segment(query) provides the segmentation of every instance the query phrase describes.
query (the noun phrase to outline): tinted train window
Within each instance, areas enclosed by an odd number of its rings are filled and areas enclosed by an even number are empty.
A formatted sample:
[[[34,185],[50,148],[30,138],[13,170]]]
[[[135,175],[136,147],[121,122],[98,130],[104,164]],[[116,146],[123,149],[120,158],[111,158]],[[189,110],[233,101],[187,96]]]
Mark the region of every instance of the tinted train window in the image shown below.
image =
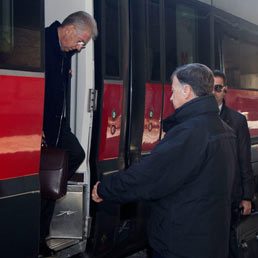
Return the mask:
[[[258,46],[253,44],[225,36],[224,37],[222,43],[223,56],[225,72],[227,76],[228,81],[228,85],[230,88],[253,89],[257,89],[258,81]]]
[[[105,58],[105,75],[108,76],[115,77],[119,77],[120,73],[119,56],[120,49],[119,48],[120,44],[119,39],[119,23],[120,25],[119,18],[119,1],[115,0],[106,0],[105,3]]]
[[[250,24],[244,23],[236,17],[228,17],[229,22],[225,23],[223,19],[217,19],[217,22],[215,23],[216,39],[215,44],[218,46],[215,53],[217,57],[216,67],[221,69],[225,71],[228,81],[227,85],[231,88],[242,89],[258,89],[258,27]]]
[[[210,67],[211,65],[211,55],[210,34],[210,7],[206,5],[202,4],[199,9],[198,7],[197,13],[198,17],[197,25],[198,36],[197,40],[198,50],[198,56],[197,56],[195,61],[206,65]]]
[[[179,66],[189,63],[196,62],[198,59],[198,53],[197,49],[198,43],[198,34],[197,25],[198,17],[196,9],[190,6],[182,4],[178,1],[164,0],[165,24],[165,53],[166,81],[169,82],[172,72]]]
[[[241,59],[240,66],[240,86],[241,88],[252,89],[258,89],[258,41],[256,44],[252,44],[247,42],[242,41],[240,44],[240,61]]]
[[[160,0],[150,0],[148,3],[148,37],[147,41],[148,51],[148,69],[149,79],[153,81],[160,81],[160,25],[159,4]]]
[[[165,64],[166,62],[165,68],[166,74],[165,74],[167,83],[168,82],[170,82],[170,78],[173,71],[176,69],[177,65],[177,49],[175,37],[176,33],[176,5],[170,0],[165,0],[164,5],[165,3],[165,9],[164,7],[165,15]]]
[[[190,7],[184,5],[178,4],[176,8],[176,31],[177,53],[177,65],[180,66],[184,64],[195,62],[196,58],[196,38],[197,34],[196,25],[196,14],[194,9]]]
[[[0,68],[10,69],[33,70],[40,71],[42,67],[41,52],[41,33],[40,28],[42,16],[41,11],[41,1],[29,0],[0,0]]]
[[[224,65],[225,72],[227,76],[227,81],[228,87],[233,88],[240,88],[240,66],[239,68],[240,60],[240,43],[238,39],[234,38],[224,35],[223,39],[222,40],[222,58]]]

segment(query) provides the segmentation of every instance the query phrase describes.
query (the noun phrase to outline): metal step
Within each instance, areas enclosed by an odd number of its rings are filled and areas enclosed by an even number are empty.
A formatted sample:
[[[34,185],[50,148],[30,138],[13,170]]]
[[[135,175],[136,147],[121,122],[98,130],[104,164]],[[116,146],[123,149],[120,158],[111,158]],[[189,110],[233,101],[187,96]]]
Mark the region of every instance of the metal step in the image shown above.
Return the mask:
[[[56,251],[57,251],[67,248],[71,246],[79,243],[81,241],[78,239],[53,239],[55,238],[47,240],[47,243],[50,248],[55,250]]]
[[[57,252],[54,256],[51,256],[51,258],[66,258],[71,257],[75,255],[82,254],[82,257],[87,258],[89,258],[87,254],[83,253],[85,252],[86,244],[86,239],[82,240],[78,239],[64,238],[66,239],[56,238],[49,238],[47,241],[48,246],[53,249]]]

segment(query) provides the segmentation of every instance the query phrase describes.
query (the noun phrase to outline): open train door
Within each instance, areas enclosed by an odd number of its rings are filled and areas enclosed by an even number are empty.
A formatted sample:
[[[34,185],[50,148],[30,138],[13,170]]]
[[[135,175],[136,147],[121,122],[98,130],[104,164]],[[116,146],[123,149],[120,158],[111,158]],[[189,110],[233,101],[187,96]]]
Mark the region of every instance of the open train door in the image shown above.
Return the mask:
[[[85,251],[91,220],[89,213],[90,191],[90,183],[89,152],[91,140],[92,119],[94,92],[94,77],[93,42],[92,39],[80,53],[76,53],[72,58],[72,77],[66,100],[66,113],[72,132],[76,135],[86,154],[86,158],[71,180],[68,184],[66,196],[57,201],[51,224],[49,237],[47,242],[50,247],[58,251],[60,257],[67,257]],[[57,20],[61,23],[71,13],[79,11],[85,11],[93,16],[93,1],[77,0],[45,0],[45,27],[47,27]]]
[[[99,1],[94,1],[94,12],[97,22],[99,30],[99,35],[96,41],[95,48],[95,72],[96,88],[98,92],[97,110],[94,114],[94,127],[92,140],[91,157],[92,179],[93,184],[102,179],[105,175],[118,172],[122,170],[126,167],[127,143],[126,133],[129,97],[129,7],[128,0],[103,0]],[[126,221],[121,221],[121,206],[115,203],[104,202],[99,204],[92,203],[91,210],[91,216],[94,218],[93,223],[93,230],[91,236],[93,243],[91,250],[94,255],[105,254],[107,255],[116,248],[124,250],[130,245],[128,241],[128,226]]]
[[[39,228],[40,202],[39,179],[38,175],[40,155],[43,111],[44,89],[44,67],[42,45],[43,47],[43,1],[25,0],[0,0],[0,117],[1,122],[0,131],[0,251],[0,257],[16,257],[25,258],[38,256]]]
[[[89,137],[92,125],[92,119],[91,106],[89,105],[89,101],[94,88],[94,63],[93,48],[94,44],[92,39],[87,45],[79,54],[75,54],[72,59],[72,67],[71,90],[68,102],[70,121],[71,128],[79,140],[86,152],[87,152],[90,138]],[[75,0],[72,1],[68,0],[45,0],[45,27],[47,27],[57,20],[61,23],[71,13],[78,11],[85,11],[93,15],[93,1]],[[78,172],[84,173],[87,169],[87,162],[83,162]]]

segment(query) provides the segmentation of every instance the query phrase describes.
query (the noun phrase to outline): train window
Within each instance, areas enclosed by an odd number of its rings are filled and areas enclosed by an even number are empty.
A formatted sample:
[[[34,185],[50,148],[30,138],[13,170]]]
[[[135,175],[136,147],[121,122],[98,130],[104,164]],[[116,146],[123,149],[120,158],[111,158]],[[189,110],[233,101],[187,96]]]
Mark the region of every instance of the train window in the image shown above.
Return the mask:
[[[159,5],[160,0],[149,0],[148,5],[148,37],[147,41],[148,51],[148,76],[151,81],[160,81],[160,18],[159,9],[160,3]]]
[[[225,36],[224,37],[222,42],[223,56],[223,60],[225,72],[227,76],[228,81],[228,85],[230,88],[251,89],[257,89],[258,81],[258,47],[256,44],[252,44],[248,42],[238,40]]]
[[[174,4],[172,0],[167,0],[164,2],[165,8],[164,6],[165,18],[165,63],[166,63],[165,67],[165,71],[166,81],[170,83],[170,78],[173,71],[176,69],[177,65],[177,54],[176,48],[177,48],[175,39],[176,31],[176,18],[175,20],[176,15],[176,11],[175,2]]]
[[[197,40],[198,44],[198,56],[196,60],[194,60],[198,62],[206,65],[210,67],[211,63],[211,56],[210,35],[210,7],[204,4],[199,6],[201,7],[197,9],[197,13],[198,17],[197,26],[198,36]]]
[[[240,60],[240,54],[239,56],[240,50],[240,43],[238,39],[224,35],[223,39],[222,40],[222,60],[224,67],[228,82],[227,83],[230,88],[240,88],[240,66],[239,68]]]
[[[195,9],[192,8],[185,5],[179,4],[178,4],[176,8],[176,31],[177,53],[177,65],[180,66],[184,64],[195,62],[196,58],[196,37],[197,33],[196,24],[196,16]]]
[[[119,77],[120,73],[120,67],[119,56],[120,50],[119,48],[120,44],[119,37],[120,39],[119,30],[119,1],[115,0],[106,0],[105,3],[105,74],[106,76],[115,77]]]
[[[27,0],[0,0],[0,68],[8,69],[31,70],[39,71],[42,69],[41,50],[41,32],[40,27],[42,15],[41,14],[41,1]],[[24,8],[25,5],[29,8]]]
[[[0,46],[0,50],[2,53],[6,53],[10,52],[12,48],[13,36],[13,25],[12,20],[13,22],[12,15],[12,11],[11,13],[12,7],[12,2],[7,0],[3,0],[0,2],[1,4],[1,10],[2,10],[0,14],[1,29],[0,30],[0,42],[1,42]]]
[[[171,74],[177,67],[185,64],[195,62],[197,61],[198,53],[197,48],[198,44],[198,32],[197,28],[198,16],[196,9],[191,6],[186,5],[182,4],[178,1],[165,0],[164,4],[165,20],[165,61],[166,81],[169,82]]]
[[[216,39],[215,44],[218,45],[215,53],[215,55],[217,51],[217,56],[216,67],[221,69],[225,71],[228,80],[227,85],[228,83],[229,88],[242,89],[257,89],[258,81],[258,36],[254,34],[257,29],[251,30],[246,27],[242,25],[241,21],[235,21],[230,24],[224,24],[221,20],[215,23],[216,29]]]
[[[258,47],[256,42],[256,44],[252,44],[247,42],[242,41],[240,44],[240,87],[244,89],[257,89],[258,81],[258,61],[257,63],[258,57]]]

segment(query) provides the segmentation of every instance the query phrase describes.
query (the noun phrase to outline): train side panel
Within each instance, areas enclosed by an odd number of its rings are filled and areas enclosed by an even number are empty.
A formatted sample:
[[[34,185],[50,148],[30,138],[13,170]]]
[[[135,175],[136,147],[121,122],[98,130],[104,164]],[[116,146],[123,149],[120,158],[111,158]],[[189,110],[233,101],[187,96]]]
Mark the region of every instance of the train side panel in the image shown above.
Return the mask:
[[[10,1],[0,0],[0,7],[0,118],[1,122],[0,131],[0,213],[0,240],[1,257],[18,257],[25,258],[38,256],[39,228],[40,202],[39,167],[41,143],[43,110],[44,94],[44,78],[43,67],[44,61],[42,57],[42,47],[43,36],[41,30],[43,15],[43,1],[21,0],[16,0]]]

